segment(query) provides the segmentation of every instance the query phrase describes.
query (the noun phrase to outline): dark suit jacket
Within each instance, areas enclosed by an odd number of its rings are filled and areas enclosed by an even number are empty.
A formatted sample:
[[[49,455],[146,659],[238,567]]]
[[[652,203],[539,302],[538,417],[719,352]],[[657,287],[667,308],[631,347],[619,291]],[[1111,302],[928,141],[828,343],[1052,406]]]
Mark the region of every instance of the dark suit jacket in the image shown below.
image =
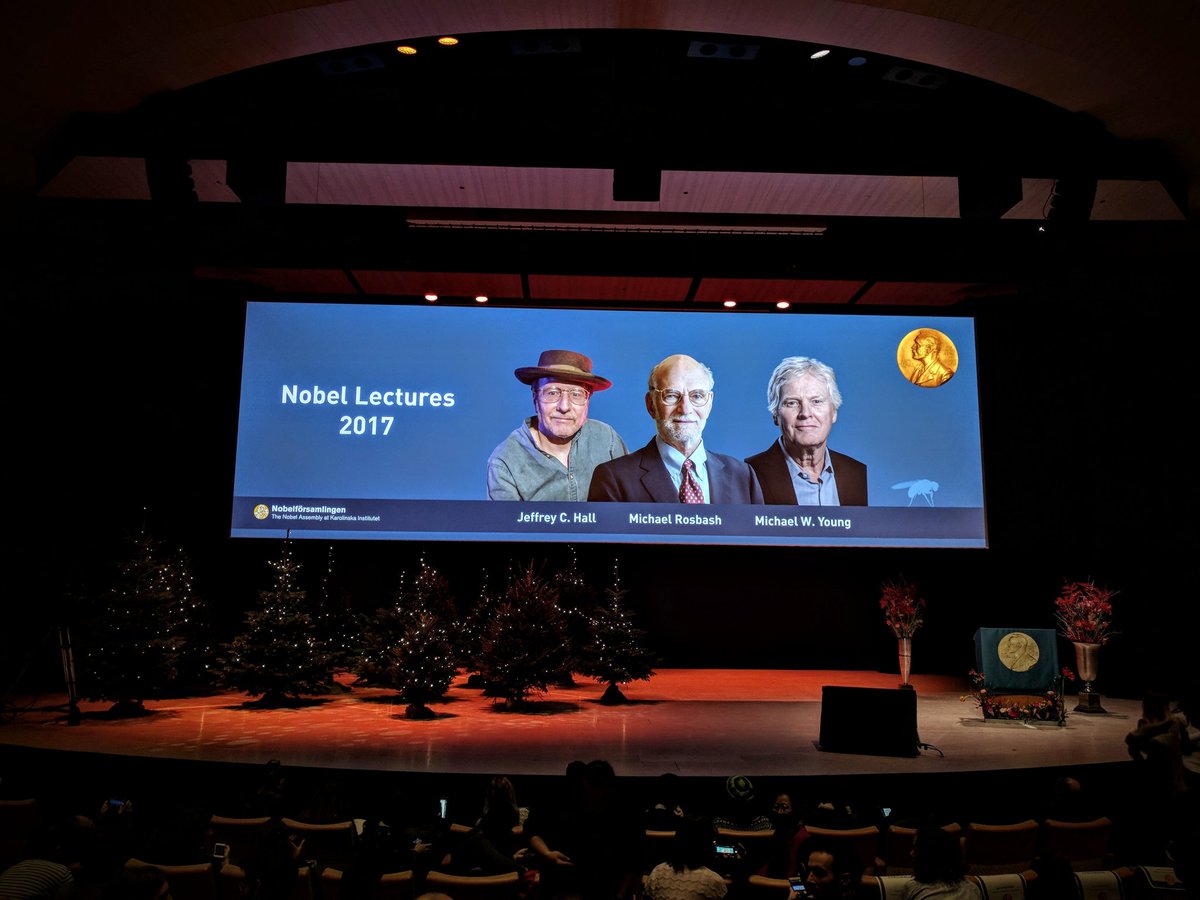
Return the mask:
[[[796,497],[784,452],[776,440],[765,452],[747,458],[746,462],[756,473],[767,504],[784,505],[796,505]],[[828,449],[834,469],[841,506],[868,506],[867,471],[866,465],[855,459]]]
[[[651,439],[648,445],[623,457],[603,463],[594,470],[587,501],[650,502],[679,503],[678,489],[674,485],[660,456],[655,440]],[[755,474],[746,463],[731,456],[707,451],[707,470],[711,502],[715,504],[763,504],[763,496]]]

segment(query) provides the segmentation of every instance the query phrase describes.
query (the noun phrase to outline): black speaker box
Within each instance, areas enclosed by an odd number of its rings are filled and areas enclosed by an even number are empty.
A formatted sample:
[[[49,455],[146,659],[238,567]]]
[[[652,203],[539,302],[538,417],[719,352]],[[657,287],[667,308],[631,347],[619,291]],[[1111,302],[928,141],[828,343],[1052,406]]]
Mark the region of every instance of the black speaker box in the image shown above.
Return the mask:
[[[909,689],[887,689],[841,686],[823,686],[818,749],[824,751],[887,756],[917,756],[919,751],[916,710],[916,691]]]

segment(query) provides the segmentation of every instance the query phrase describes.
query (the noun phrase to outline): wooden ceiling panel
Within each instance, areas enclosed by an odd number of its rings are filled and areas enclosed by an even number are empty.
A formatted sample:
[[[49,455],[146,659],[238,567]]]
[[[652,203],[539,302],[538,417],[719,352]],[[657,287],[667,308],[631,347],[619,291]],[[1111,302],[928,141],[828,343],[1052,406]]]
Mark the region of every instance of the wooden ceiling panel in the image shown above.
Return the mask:
[[[729,298],[742,303],[765,304],[785,300],[791,303],[819,303],[842,304],[849,302],[862,287],[865,282],[857,280],[746,279],[704,278],[695,295],[696,303],[720,303]]]
[[[354,270],[353,275],[366,293],[374,295],[384,295],[420,297],[432,292],[446,299],[474,298],[480,295],[500,299],[522,298],[523,294],[520,275],[512,274]]]
[[[623,303],[633,302],[673,303],[686,301],[693,279],[681,277],[593,276],[582,275],[530,274],[528,280],[531,299],[546,300],[572,300],[596,302],[610,301]]]
[[[856,305],[900,305],[923,306],[948,306],[958,303],[980,286],[972,283],[904,282],[875,282],[858,300]],[[996,292],[989,286],[986,292],[990,294]]]

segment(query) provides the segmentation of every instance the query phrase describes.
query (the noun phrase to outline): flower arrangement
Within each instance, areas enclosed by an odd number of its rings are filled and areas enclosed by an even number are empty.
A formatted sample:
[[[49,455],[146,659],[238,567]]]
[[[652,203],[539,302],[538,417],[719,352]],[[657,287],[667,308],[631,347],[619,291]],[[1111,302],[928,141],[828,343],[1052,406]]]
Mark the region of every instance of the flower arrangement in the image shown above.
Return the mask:
[[[1063,685],[1065,681],[1073,681],[1075,677],[1071,670],[1063,667],[1055,687],[1038,694],[995,694],[983,685],[984,675],[972,669],[968,674],[971,684],[970,694],[960,696],[960,701],[966,701],[969,697],[974,699],[985,719],[1052,721],[1065,726],[1066,711]]]
[[[1061,634],[1072,642],[1105,645],[1115,634],[1111,627],[1113,608],[1111,599],[1117,592],[1096,585],[1089,581],[1064,582],[1063,589],[1055,604],[1055,617]]]
[[[902,580],[884,583],[879,607],[884,611],[885,622],[897,638],[911,638],[923,622],[925,601],[916,596],[916,587]]]

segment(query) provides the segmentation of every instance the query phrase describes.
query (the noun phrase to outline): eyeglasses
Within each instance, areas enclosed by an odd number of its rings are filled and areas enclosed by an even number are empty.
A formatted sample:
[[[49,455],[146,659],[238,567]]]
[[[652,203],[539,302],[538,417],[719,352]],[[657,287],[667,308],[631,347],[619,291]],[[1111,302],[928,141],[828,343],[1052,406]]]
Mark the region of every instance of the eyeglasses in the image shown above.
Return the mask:
[[[587,402],[591,393],[581,388],[574,388],[567,390],[555,387],[547,387],[539,390],[538,395],[545,402],[557,404],[561,398],[565,394],[572,405],[580,406]]]
[[[685,393],[675,389],[651,389],[651,392],[657,394],[665,406],[672,407],[680,403]],[[708,404],[714,392],[710,390],[695,389],[685,392],[693,407],[702,407]]]

